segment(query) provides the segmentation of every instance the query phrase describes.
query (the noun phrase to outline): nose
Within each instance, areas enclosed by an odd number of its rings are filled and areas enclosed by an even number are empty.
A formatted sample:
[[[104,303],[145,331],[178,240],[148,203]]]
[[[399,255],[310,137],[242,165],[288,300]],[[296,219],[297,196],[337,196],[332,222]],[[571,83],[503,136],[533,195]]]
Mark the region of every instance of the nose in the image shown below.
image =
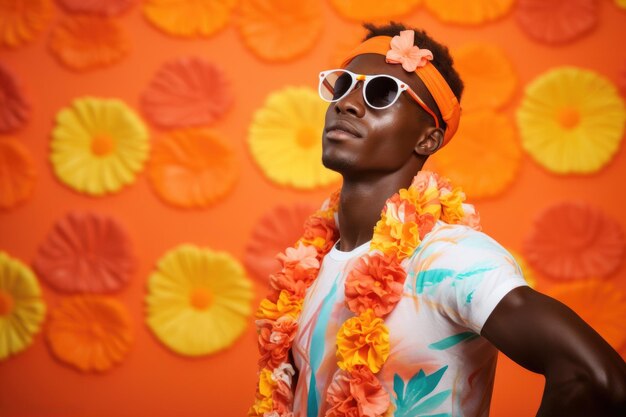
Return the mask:
[[[344,113],[350,114],[357,117],[362,117],[365,113],[365,105],[362,91],[363,85],[363,81],[357,81],[357,82],[353,89],[347,94],[335,103],[335,110],[337,114]]]

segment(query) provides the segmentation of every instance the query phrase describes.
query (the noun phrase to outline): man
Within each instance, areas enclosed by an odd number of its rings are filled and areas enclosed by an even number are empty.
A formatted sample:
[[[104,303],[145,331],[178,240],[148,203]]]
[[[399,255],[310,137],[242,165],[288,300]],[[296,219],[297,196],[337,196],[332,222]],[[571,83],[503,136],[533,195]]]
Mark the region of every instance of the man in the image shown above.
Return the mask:
[[[308,220],[301,240],[279,257],[284,269],[270,278],[274,292],[258,308],[259,346],[262,354],[259,388],[250,415],[315,417],[320,416],[488,416],[498,349],[521,365],[546,377],[546,386],[538,416],[626,416],[626,364],[602,338],[566,306],[527,287],[511,255],[489,237],[477,231],[479,222],[472,207],[462,203],[463,193],[435,174],[421,171],[425,160],[450,141],[459,123],[462,86],[447,49],[419,31],[395,24],[383,27],[368,26],[367,40],[348,55],[342,69],[320,73],[320,95],[329,102],[323,138],[323,164],[343,175],[342,191]]]

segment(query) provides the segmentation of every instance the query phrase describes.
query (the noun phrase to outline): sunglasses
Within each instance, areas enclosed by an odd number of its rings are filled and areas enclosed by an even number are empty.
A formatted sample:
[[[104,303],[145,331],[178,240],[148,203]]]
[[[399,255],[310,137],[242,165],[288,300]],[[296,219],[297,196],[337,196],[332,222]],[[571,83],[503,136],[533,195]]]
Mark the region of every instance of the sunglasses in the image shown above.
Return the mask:
[[[319,94],[322,99],[328,102],[337,102],[349,94],[356,86],[359,81],[363,81],[362,91],[364,100],[369,107],[380,110],[385,109],[393,105],[398,99],[401,93],[405,91],[429,114],[433,117],[437,128],[439,125],[439,121],[435,114],[413,90],[403,81],[390,75],[384,74],[369,75],[359,74],[343,69],[334,69],[321,72],[319,76]]]

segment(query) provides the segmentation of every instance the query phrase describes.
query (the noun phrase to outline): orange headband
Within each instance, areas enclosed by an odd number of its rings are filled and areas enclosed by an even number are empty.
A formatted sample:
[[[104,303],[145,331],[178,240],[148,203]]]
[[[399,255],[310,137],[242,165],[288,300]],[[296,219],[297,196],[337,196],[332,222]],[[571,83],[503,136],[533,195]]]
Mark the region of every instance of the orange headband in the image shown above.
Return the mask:
[[[460,104],[458,100],[443,77],[432,63],[429,61],[423,66],[417,67],[415,71],[434,99],[445,123],[447,127],[445,131],[442,147],[448,143],[458,129],[461,111]],[[342,67],[347,66],[350,61],[358,55],[369,53],[379,54],[385,56],[390,49],[390,45],[392,38],[388,36],[377,36],[366,40],[349,53],[342,63]]]

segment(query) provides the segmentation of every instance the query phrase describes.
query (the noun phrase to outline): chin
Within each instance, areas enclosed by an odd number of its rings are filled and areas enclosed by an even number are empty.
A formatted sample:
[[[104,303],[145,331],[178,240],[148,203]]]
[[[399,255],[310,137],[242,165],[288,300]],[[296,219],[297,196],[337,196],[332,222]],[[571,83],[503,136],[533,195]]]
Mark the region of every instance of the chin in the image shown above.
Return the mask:
[[[354,161],[349,158],[343,158],[338,155],[330,153],[323,152],[322,159],[322,163],[325,167],[342,175],[348,173],[354,169]]]

